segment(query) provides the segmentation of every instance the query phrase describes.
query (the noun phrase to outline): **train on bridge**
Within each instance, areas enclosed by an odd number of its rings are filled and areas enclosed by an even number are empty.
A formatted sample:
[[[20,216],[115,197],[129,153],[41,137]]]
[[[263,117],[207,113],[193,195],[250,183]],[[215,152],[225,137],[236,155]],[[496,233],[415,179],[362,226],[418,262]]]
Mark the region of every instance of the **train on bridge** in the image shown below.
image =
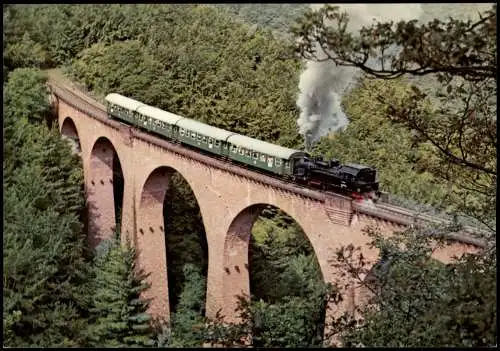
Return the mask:
[[[360,200],[369,199],[376,201],[380,195],[376,169],[370,167],[352,163],[342,165],[337,159],[325,160],[321,157],[312,157],[306,152],[284,147],[225,130],[168,112],[116,93],[106,95],[107,113],[109,118],[118,120],[123,123],[160,136],[171,142],[180,143],[199,152],[232,161],[251,168],[304,186],[322,190],[341,193]]]

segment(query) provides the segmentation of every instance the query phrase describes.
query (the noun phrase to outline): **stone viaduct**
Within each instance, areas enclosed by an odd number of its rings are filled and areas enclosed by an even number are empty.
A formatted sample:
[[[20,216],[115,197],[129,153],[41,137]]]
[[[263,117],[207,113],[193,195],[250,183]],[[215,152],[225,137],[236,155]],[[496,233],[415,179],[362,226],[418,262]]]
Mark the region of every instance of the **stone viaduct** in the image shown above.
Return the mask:
[[[325,281],[334,282],[339,275],[329,262],[337,249],[344,245],[362,246],[364,257],[375,260],[377,252],[366,245],[369,240],[361,231],[368,223],[375,223],[387,236],[411,222],[411,215],[404,210],[385,206],[367,209],[343,196],[305,189],[186,149],[107,118],[105,107],[82,93],[54,80],[49,80],[52,102],[58,117],[60,130],[63,135],[79,139],[89,214],[89,244],[95,246],[102,240],[113,236],[115,224],[112,165],[114,152],[119,157],[124,180],[124,189],[121,225],[122,242],[129,240],[138,251],[138,266],[150,274],[148,280],[152,284],[145,297],[153,299],[149,310],[155,317],[169,320],[169,310],[166,255],[162,208],[170,176],[175,170],[182,175],[190,186],[198,202],[206,232],[208,247],[208,269],[206,299],[206,315],[213,318],[219,309],[227,320],[235,320],[236,295],[243,294],[249,295],[248,245],[252,225],[264,205],[273,205],[290,215],[302,228],[315,251]],[[437,259],[448,261],[455,255],[477,250],[482,244],[473,238],[457,237],[446,247],[435,252]],[[359,299],[359,291],[351,285],[348,300],[334,307],[328,313],[352,308]]]

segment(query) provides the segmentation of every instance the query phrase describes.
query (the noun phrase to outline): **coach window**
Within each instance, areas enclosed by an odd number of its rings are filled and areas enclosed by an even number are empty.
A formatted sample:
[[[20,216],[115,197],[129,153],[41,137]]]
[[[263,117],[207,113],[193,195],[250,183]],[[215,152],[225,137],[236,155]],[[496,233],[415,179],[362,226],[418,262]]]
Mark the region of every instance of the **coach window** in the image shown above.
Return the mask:
[[[184,136],[185,132],[183,128],[180,128],[180,135],[183,136]]]
[[[266,155],[262,154],[260,156],[260,161],[265,163],[266,161]]]
[[[281,159],[276,159],[276,166],[281,166]]]
[[[207,138],[204,136],[203,136],[202,140],[205,144],[207,142]]]
[[[191,137],[192,139],[196,139],[196,133],[192,132],[191,133]]]
[[[240,155],[244,155],[244,149],[240,147],[239,149],[238,147],[238,151]]]
[[[215,146],[219,147],[220,145],[220,141],[219,140],[215,140]]]
[[[253,157],[256,161],[258,158],[258,153],[254,152],[253,153]]]
[[[251,151],[247,150],[245,152],[245,156],[250,157],[251,157],[250,152]]]
[[[268,160],[268,167],[272,167],[273,165],[273,161],[274,161],[273,157],[268,157],[267,162]]]
[[[202,136],[198,134],[197,136],[197,140],[200,141],[202,140]]]

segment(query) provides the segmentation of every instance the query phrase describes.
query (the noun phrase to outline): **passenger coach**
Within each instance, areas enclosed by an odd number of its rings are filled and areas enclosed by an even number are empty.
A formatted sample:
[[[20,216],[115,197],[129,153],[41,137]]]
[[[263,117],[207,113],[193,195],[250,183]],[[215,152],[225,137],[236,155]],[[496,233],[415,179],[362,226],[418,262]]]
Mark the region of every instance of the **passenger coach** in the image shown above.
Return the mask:
[[[228,152],[228,146],[226,142],[228,137],[234,134],[234,133],[187,118],[178,121],[177,124],[179,131],[178,139],[182,142],[208,152],[223,156],[227,156]]]
[[[177,140],[178,128],[176,125],[176,123],[185,118],[148,105],[144,105],[137,108],[136,114],[139,119],[142,123],[141,124],[144,128],[173,140]]]
[[[105,99],[107,103],[108,113],[113,117],[131,124],[137,124],[136,119],[135,112],[138,107],[143,106],[148,106],[141,102],[121,95],[116,93],[109,93]]]
[[[307,155],[305,152],[287,148],[235,133],[228,138],[228,144],[230,147],[229,157],[234,160],[248,164],[270,172],[284,176],[290,176],[293,174],[294,162],[301,157]]]

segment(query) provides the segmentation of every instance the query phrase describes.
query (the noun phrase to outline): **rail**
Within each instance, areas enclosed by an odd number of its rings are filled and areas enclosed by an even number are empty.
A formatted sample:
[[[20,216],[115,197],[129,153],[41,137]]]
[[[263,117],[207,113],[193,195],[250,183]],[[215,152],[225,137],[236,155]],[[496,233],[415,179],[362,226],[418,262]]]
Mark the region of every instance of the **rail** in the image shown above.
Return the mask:
[[[288,182],[227,162],[223,160],[205,155],[141,131],[129,126],[108,118],[105,106],[90,98],[80,91],[61,84],[49,76],[48,85],[51,93],[61,99],[67,104],[112,128],[129,134],[136,138],[177,154],[243,177],[270,186],[324,203],[326,199],[336,198],[340,200],[352,201],[352,207],[354,212],[360,213],[390,221],[404,226],[419,225],[426,223],[445,224],[450,223],[448,221],[421,214],[388,204],[380,203],[373,206],[355,202],[345,196],[328,192],[323,192],[306,188],[296,184]],[[452,233],[447,238],[482,248],[487,247],[485,242],[468,234]],[[467,227],[463,230],[468,233],[475,231],[475,228]]]

